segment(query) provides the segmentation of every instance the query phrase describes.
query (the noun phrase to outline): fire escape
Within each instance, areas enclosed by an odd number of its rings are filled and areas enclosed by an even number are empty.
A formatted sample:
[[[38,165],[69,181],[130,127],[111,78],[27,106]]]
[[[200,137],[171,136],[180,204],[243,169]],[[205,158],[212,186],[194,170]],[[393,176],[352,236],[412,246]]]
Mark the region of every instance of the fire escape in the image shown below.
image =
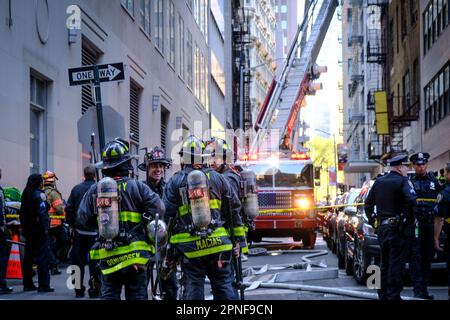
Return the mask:
[[[250,84],[251,74],[249,68],[250,64],[249,47],[252,42],[250,36],[250,18],[254,13],[251,9],[244,7],[244,0],[234,0],[233,3],[233,81],[233,109],[232,120],[234,129],[239,128],[240,120],[240,112],[239,108],[240,90],[239,86],[240,80],[240,72],[241,68],[249,70],[244,72],[243,77],[244,117],[243,121],[244,125],[244,130],[248,130],[252,126],[250,97]]]
[[[375,102],[374,93],[377,91],[386,91],[386,76],[387,50],[386,27],[388,18],[387,15],[389,0],[367,0],[369,20],[366,33],[367,37],[366,52],[366,61],[370,69],[379,70],[380,71],[381,78],[376,88],[370,88],[367,93],[367,108],[369,112],[375,112]],[[386,153],[387,145],[389,142],[389,135],[378,135],[375,131],[374,133],[369,134],[368,157],[370,159],[379,159],[382,155]],[[378,17],[375,13],[379,13]]]

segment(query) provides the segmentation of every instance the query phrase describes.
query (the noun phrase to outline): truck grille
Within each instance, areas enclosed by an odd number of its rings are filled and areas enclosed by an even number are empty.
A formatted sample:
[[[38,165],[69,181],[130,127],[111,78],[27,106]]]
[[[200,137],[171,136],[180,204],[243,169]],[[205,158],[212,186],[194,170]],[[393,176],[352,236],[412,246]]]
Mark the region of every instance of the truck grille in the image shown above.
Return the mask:
[[[272,209],[287,209],[292,207],[291,202],[291,192],[287,191],[281,191],[279,192],[258,192],[258,200],[259,208],[263,210]]]

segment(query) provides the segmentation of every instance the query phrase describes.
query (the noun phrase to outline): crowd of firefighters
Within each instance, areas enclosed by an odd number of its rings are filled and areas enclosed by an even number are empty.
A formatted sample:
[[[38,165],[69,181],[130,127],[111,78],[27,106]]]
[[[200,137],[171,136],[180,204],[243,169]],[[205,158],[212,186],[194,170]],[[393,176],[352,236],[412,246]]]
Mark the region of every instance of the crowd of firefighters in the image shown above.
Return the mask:
[[[144,155],[144,162],[137,167],[147,173],[145,182],[130,177],[133,170],[132,160],[137,156],[130,153],[128,142],[118,138],[108,142],[101,152],[101,161],[84,169],[84,181],[73,188],[66,203],[56,186],[57,176],[52,172],[30,175],[22,195],[19,216],[21,235],[25,246],[22,266],[24,291],[51,292],[55,290],[50,285],[50,275],[61,274],[58,265],[62,259],[69,258],[71,264],[80,267],[79,283],[74,279],[76,297],[81,298],[85,296],[84,273],[85,266],[89,267],[88,295],[92,298],[120,300],[123,288],[126,299],[147,300],[150,286],[152,298],[195,300],[204,299],[205,277],[209,279],[214,300],[235,300],[243,297],[243,291],[240,259],[247,250],[246,233],[253,225],[252,220],[258,213],[255,176],[253,172],[233,165],[234,153],[223,139],[213,138],[205,142],[192,135],[184,140],[180,151],[181,169],[166,182],[164,178],[166,169],[171,166],[172,160],[167,158],[163,149],[156,146]],[[5,279],[10,243],[5,222],[6,213],[3,191],[0,198],[0,293],[4,294],[12,292]],[[38,287],[32,279],[36,272],[38,280]],[[104,177],[99,179],[99,169]],[[37,272],[32,271],[35,264]]]

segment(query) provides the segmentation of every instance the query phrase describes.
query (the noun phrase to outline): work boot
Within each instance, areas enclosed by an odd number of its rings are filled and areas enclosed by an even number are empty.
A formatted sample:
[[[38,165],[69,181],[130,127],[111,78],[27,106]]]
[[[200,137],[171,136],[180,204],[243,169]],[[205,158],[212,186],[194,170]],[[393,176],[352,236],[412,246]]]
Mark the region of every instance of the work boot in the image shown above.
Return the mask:
[[[89,298],[96,299],[100,297],[100,293],[99,290],[93,289],[94,288],[89,288],[88,291]]]
[[[85,288],[84,286],[80,289],[75,289],[75,294],[76,298],[84,298],[85,294]]]
[[[36,291],[38,289],[34,284],[30,286],[24,286],[24,290],[25,292],[32,291]]]
[[[43,293],[53,292],[56,290],[52,287],[39,287],[38,290],[38,292]]]
[[[52,266],[50,270],[51,275],[59,275],[63,272],[59,271],[59,270],[57,266],[55,265],[56,266]]]
[[[434,300],[434,296],[432,295],[427,294],[429,293],[424,293],[420,294],[415,294],[414,297],[417,298],[429,300]]]

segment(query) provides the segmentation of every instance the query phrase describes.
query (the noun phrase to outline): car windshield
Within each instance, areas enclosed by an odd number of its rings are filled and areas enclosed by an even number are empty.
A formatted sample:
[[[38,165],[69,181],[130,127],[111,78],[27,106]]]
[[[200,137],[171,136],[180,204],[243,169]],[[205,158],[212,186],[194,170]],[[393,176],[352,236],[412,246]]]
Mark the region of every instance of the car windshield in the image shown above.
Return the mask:
[[[272,166],[268,163],[249,164],[245,167],[255,172],[258,187],[313,187],[313,165],[300,162],[288,162],[284,163],[282,162],[276,166]]]

